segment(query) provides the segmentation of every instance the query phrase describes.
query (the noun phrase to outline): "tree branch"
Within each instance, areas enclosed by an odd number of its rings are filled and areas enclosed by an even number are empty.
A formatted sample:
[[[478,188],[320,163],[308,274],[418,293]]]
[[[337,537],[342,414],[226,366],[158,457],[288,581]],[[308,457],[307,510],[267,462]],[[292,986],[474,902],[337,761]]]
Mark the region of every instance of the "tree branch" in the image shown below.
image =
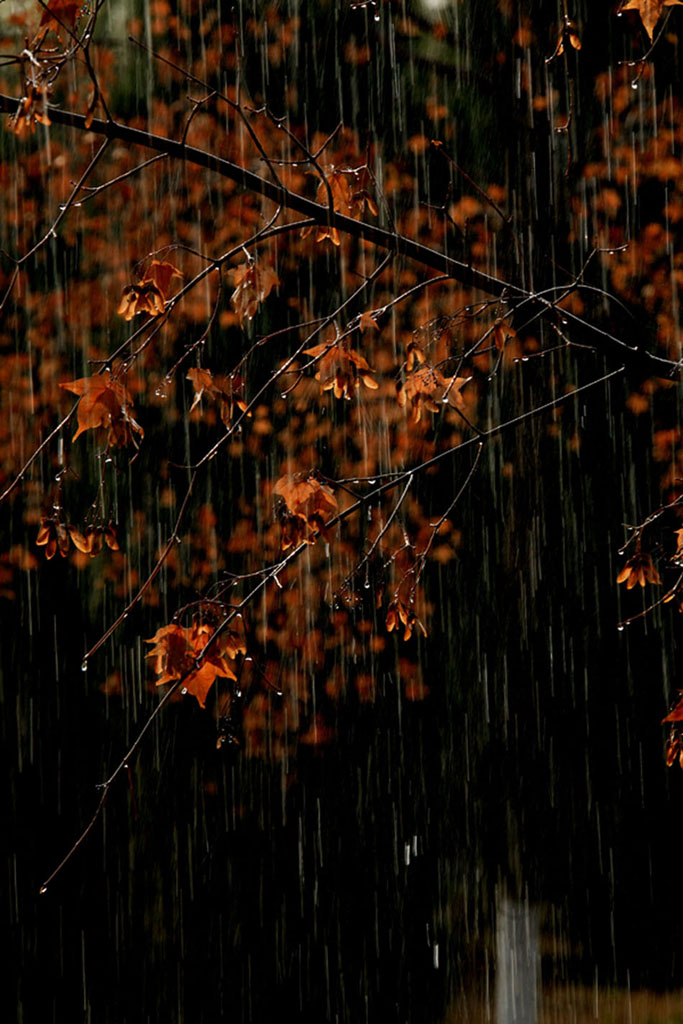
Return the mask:
[[[541,314],[555,307],[520,287],[487,274],[402,235],[330,210],[312,200],[283,188],[236,164],[210,153],[174,140],[112,121],[94,120],[86,130],[85,116],[49,106],[50,122],[101,135],[133,145],[139,145],[210,170],[277,204],[309,217],[319,224],[329,225],[350,236],[368,241],[447,275],[464,285],[498,297],[505,295],[508,302],[513,305],[523,302]],[[581,318],[562,310],[561,315],[572,324],[585,344],[593,345],[605,355],[645,375],[673,379],[680,377],[682,367],[679,362],[663,358],[640,347],[636,340],[631,344]],[[14,113],[22,101],[0,93],[0,113]]]

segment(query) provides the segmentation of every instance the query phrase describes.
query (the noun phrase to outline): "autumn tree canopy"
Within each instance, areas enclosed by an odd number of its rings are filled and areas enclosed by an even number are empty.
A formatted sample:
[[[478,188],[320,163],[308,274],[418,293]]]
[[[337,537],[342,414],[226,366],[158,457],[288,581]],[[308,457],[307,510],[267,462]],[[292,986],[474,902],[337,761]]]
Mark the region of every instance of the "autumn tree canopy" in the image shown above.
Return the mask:
[[[372,702],[379,675],[390,670],[407,701],[423,701],[434,684],[423,672],[441,573],[456,565],[465,544],[461,512],[482,465],[494,468],[502,494],[512,494],[517,470],[502,441],[537,418],[572,458],[591,435],[573,415],[588,391],[622,395],[632,419],[654,416],[654,457],[661,466],[661,503],[628,532],[613,585],[624,584],[625,623],[659,602],[683,609],[683,448],[673,395],[680,379],[683,192],[681,96],[653,89],[656,51],[679,45],[681,0],[629,0],[619,8],[625,60],[597,71],[592,24],[563,1],[559,23],[508,0],[493,4],[498,56],[481,74],[500,77],[516,66],[513,129],[519,149],[518,167],[482,155],[494,142],[461,133],[470,112],[454,105],[441,77],[409,96],[395,83],[395,52],[426,38],[428,61],[450,60],[468,18],[467,2],[428,12],[419,3],[324,4],[289,15],[267,2],[233,12],[224,6],[156,0],[124,21],[103,0],[13,4],[3,25],[0,397],[0,492],[10,523],[0,561],[3,600],[12,601],[22,573],[76,574],[101,626],[84,641],[83,670],[113,700],[131,686],[163,687],[157,709],[186,694],[215,719],[217,744],[250,757],[289,759],[300,745],[322,747],[333,739],[338,701]],[[298,38],[325,24],[337,26],[345,45],[335,74],[298,67]],[[371,100],[354,118],[328,122],[324,94],[337,81],[343,107],[360,109],[359,82]],[[669,714],[668,763],[683,757],[680,701]],[[103,788],[101,803],[139,745],[137,738]],[[317,78],[319,109],[311,110],[308,73]],[[135,669],[124,645],[140,652]],[[470,73],[455,61],[455,81]]]

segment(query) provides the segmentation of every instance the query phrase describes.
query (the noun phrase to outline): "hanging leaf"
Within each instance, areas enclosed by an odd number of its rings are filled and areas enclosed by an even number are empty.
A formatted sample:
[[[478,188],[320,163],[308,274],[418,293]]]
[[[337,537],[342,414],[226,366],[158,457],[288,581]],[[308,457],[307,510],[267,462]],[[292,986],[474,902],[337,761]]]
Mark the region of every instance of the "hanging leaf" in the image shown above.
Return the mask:
[[[461,393],[462,389],[472,377],[446,378],[440,371],[425,364],[417,366],[406,378],[405,383],[400,383],[397,387],[397,397],[399,405],[403,408],[411,403],[414,422],[420,422],[423,407],[431,412],[438,413],[443,406],[445,396],[448,404],[457,409],[464,409],[465,403]]]
[[[230,301],[242,324],[247,320],[251,320],[255,314],[260,304],[280,282],[274,270],[267,266],[250,261],[230,271],[235,287]]]
[[[85,430],[103,428],[109,430],[108,445],[122,447],[135,442],[135,433],[144,436],[144,430],[132,417],[128,411],[133,408],[132,401],[125,386],[111,378],[111,372],[106,373],[69,382],[60,383],[59,387],[81,396],[77,412],[78,428],[72,440],[76,440]]]
[[[313,544],[318,534],[325,531],[327,520],[336,514],[338,506],[333,491],[314,477],[299,480],[296,476],[288,475],[280,478],[274,485],[274,492],[282,498],[288,513],[283,518],[283,536],[282,543],[283,551],[302,542]]]
[[[163,314],[169,295],[170,288],[173,278],[183,278],[182,274],[172,263],[153,260],[145,272],[144,277],[136,284],[132,284],[124,289],[117,313],[123,316],[127,322],[140,313],[147,313],[154,318]]]
[[[360,381],[369,389],[375,390],[379,387],[373,376],[374,371],[361,354],[341,344],[323,343],[303,351],[319,362],[319,370],[315,377],[321,384],[322,391],[334,390],[335,399],[353,399]]]
[[[649,582],[659,585],[661,580],[650,555],[644,552],[639,552],[627,561],[617,577],[617,583],[626,583],[627,589],[631,591],[638,583],[642,588]]]
[[[671,708],[668,715],[662,719],[662,723],[677,721],[683,721],[683,691],[679,691],[679,696]]]
[[[502,317],[496,319],[494,326],[494,343],[498,351],[503,351],[507,338],[516,338],[516,332]]]
[[[196,366],[188,371],[187,378],[192,383],[195,393],[194,399],[190,411],[196,408],[205,394],[219,403],[221,419],[225,425],[229,426],[232,418],[234,405],[245,413],[248,407],[243,396],[243,382],[241,377],[236,374],[227,378],[222,376],[213,376],[210,371]]]
[[[82,6],[81,0],[48,0],[47,6],[43,11],[40,23],[39,28],[47,27],[58,32],[65,26],[72,27],[77,17]]]
[[[665,7],[678,6],[683,4],[683,0],[626,0],[620,11],[631,10],[637,10],[640,16],[645,30],[651,42],[652,40],[655,26],[662,15]]]
[[[401,625],[403,628],[403,640],[408,641],[412,635],[416,627],[422,632],[423,636],[427,637],[427,630],[415,613],[403,600],[396,598],[389,604],[387,613],[386,626],[388,632],[400,629]]]
[[[66,557],[69,549],[69,534],[67,528],[63,522],[43,515],[36,540],[36,545],[45,547],[45,555],[47,560],[51,560],[59,550],[61,557]]]
[[[200,667],[196,668],[196,659],[214,633],[213,627],[206,623],[196,622],[189,628],[174,624],[162,627],[151,639],[144,641],[155,645],[146,657],[153,659],[154,672],[160,677],[155,681],[157,686],[183,679],[183,689],[197,698],[201,707],[205,707],[206,699],[216,677],[238,680],[234,667],[229,662],[239,654],[246,654],[246,645],[234,632],[228,631],[217,640],[215,647],[208,652]]]

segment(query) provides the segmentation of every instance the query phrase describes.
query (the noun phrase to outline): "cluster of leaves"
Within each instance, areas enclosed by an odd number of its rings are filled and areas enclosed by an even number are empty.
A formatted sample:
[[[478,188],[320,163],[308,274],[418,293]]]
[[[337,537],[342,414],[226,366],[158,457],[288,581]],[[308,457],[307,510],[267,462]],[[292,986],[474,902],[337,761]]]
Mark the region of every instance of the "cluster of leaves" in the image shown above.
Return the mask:
[[[421,279],[406,266],[376,274],[370,308],[362,297],[345,327],[319,319],[317,294],[300,294],[296,281],[303,261],[316,265],[337,251],[340,295],[379,257],[329,224],[294,230],[250,246],[246,240],[261,229],[261,204],[228,180],[193,175],[178,194],[159,162],[136,168],[136,153],[109,145],[82,189],[67,199],[91,159],[52,125],[49,135],[55,191],[68,207],[53,244],[77,255],[76,272],[47,292],[40,276],[20,269],[21,291],[3,270],[5,329],[11,333],[21,323],[31,336],[31,359],[12,369],[18,384],[1,396],[14,427],[2,448],[2,485],[12,486],[31,446],[73,416],[78,424],[69,441],[65,426],[24,481],[24,515],[38,549],[50,560],[58,551],[76,572],[87,572],[90,556],[109,551],[109,560],[92,579],[92,593],[155,608],[160,604],[156,582],[146,585],[143,562],[162,565],[165,591],[181,604],[188,590],[221,602],[228,587],[247,591],[248,581],[304,546],[311,549],[305,581],[298,566],[282,565],[267,591],[263,622],[249,621],[249,655],[261,665],[248,694],[243,729],[250,731],[250,707],[278,701],[264,680],[279,678],[289,724],[279,749],[284,753],[298,736],[322,743],[332,734],[320,715],[310,719],[312,687],[323,686],[331,701],[357,678],[356,693],[367,700],[381,655],[414,700],[425,695],[413,627],[424,637],[428,607],[420,590],[421,558],[455,559],[460,534],[450,521],[433,542],[428,515],[412,494],[394,514],[393,492],[371,498],[366,522],[344,517],[355,497],[336,477],[371,479],[414,465],[460,442],[471,431],[461,413],[476,420],[477,382],[493,365],[492,353],[472,354],[467,376],[452,373],[467,345],[477,346],[498,312],[486,303],[472,316],[472,292],[452,282]],[[368,168],[380,154],[365,153],[350,130],[311,139],[310,153],[325,147],[325,162],[283,162],[282,131],[266,112],[244,118],[237,93],[228,89],[231,129],[226,137],[224,106],[210,98],[188,116],[182,102],[155,105],[151,129],[168,136],[185,127],[188,142],[260,170],[266,153],[284,186],[351,218],[377,217],[380,198],[404,210],[395,227],[440,247],[447,229],[442,221],[413,225],[413,177],[400,165],[387,164],[381,185]],[[174,622],[156,629],[150,660],[159,684],[178,685],[205,705],[219,681],[215,710],[235,688],[247,635],[239,647],[207,646],[216,626],[198,617],[188,628]],[[167,442],[181,420],[189,430],[195,463],[221,444],[220,465],[234,464],[247,483],[227,518],[224,499],[189,502],[176,544],[158,544],[157,508],[170,529],[182,503],[181,474],[174,474]],[[48,225],[39,145],[19,131],[17,215],[5,221],[20,255]],[[497,228],[486,224],[486,199],[455,203],[451,214],[468,229],[473,262],[484,265]],[[84,16],[80,7],[54,5],[38,19],[43,42],[67,44]],[[90,110],[92,79],[67,93],[63,78],[53,75],[49,99]],[[285,312],[289,333],[302,336],[284,362],[277,332],[269,341],[270,323]],[[117,83],[105,49],[93,44],[102,96]],[[348,663],[345,648],[354,634],[369,656],[355,668]],[[123,513],[117,497],[123,474],[131,475],[132,512]],[[257,358],[268,344],[284,367],[279,375]],[[142,499],[151,458],[156,489],[152,510]],[[170,15],[159,10],[152,33],[165,40]],[[57,504],[44,480],[56,471],[62,481]],[[69,349],[53,345],[62,323],[69,323]],[[216,24],[205,33],[206,46],[223,44]],[[371,602],[357,592],[366,576],[373,579]],[[244,746],[253,756],[267,752],[252,736]],[[396,340],[408,359],[403,372],[393,353]],[[186,68],[167,71],[171,84],[182,83]],[[398,615],[403,652],[391,644]],[[320,473],[320,447],[325,446],[328,479]],[[220,217],[196,218],[200,209],[220,209]],[[359,574],[355,569],[364,547],[371,552]],[[79,400],[69,411],[62,402],[67,392]],[[37,109],[35,101],[26,106],[26,125]],[[161,46],[162,55],[177,64],[178,56]],[[291,143],[306,153],[301,132]],[[207,477],[220,464],[205,461]],[[411,302],[395,300],[415,289]],[[74,363],[85,371],[72,380]]]
[[[183,689],[216,714],[241,691],[243,664],[257,665],[245,690],[244,745],[248,755],[289,756],[296,742],[323,743],[333,735],[325,707],[353,688],[359,700],[370,700],[380,666],[401,682],[410,700],[424,697],[420,653],[431,611],[422,583],[429,565],[454,563],[460,543],[458,497],[446,483],[437,523],[410,487],[414,475],[467,442],[484,442],[496,379],[541,349],[537,324],[513,328],[514,304],[501,297],[485,301],[468,285],[397,258],[389,261],[371,241],[339,229],[335,215],[376,224],[380,210],[393,212],[393,230],[438,252],[458,248],[467,268],[488,272],[500,253],[519,245],[501,182],[468,183],[454,200],[449,189],[440,212],[415,201],[417,159],[431,148],[428,136],[411,137],[406,158],[392,159],[345,127],[328,136],[286,125],[234,84],[219,93],[192,52],[187,15],[156,4],[150,27],[165,91],[153,97],[147,120],[132,118],[130,126],[182,141],[253,173],[267,173],[277,195],[315,199],[325,214],[301,222],[287,205],[243,190],[234,179],[211,172],[179,175],[169,159],[140,160],[131,146],[106,144],[95,154],[49,122],[49,99],[86,113],[85,127],[93,129],[95,106],[120,85],[110,49],[92,42],[97,9],[53,0],[47,8],[27,10],[2,46],[18,56],[6,75],[20,73],[21,103],[11,120],[17,155],[0,169],[0,181],[17,189],[0,230],[15,262],[2,264],[3,354],[0,420],[0,485],[7,496],[24,481],[23,519],[49,560],[59,551],[73,571],[88,572],[89,556],[108,551],[110,561],[93,580],[94,597],[114,596],[128,610],[145,603],[155,616],[163,603],[193,601],[193,622],[161,625],[148,643],[156,684]],[[646,279],[655,283],[651,301],[661,315],[661,340],[672,352],[674,289],[656,276],[664,250],[680,274],[658,220],[634,233],[623,214],[623,190],[631,186],[632,96],[626,70],[613,84],[598,82],[611,113],[603,146],[612,152],[583,171],[596,187],[575,197],[576,236],[594,233],[605,250],[633,243],[604,264],[618,293],[632,298]],[[639,173],[672,183],[666,211],[669,232],[682,224],[677,126],[655,133],[641,132]],[[201,19],[202,50],[227,70],[237,67],[242,40],[208,11]],[[270,61],[295,60],[296,19],[267,14]],[[629,590],[660,578],[638,532],[637,550],[618,577]],[[448,158],[448,111],[435,93],[425,101],[424,119],[445,139],[436,155]],[[560,308],[582,309],[574,281],[550,311],[553,328],[563,341]],[[569,19],[560,30],[554,56],[581,48],[580,32]],[[666,3],[632,1],[649,36]],[[45,269],[56,252],[72,261],[73,274],[53,280]],[[245,21],[246,36],[262,37],[265,25],[254,17]],[[239,605],[245,620],[242,634],[226,628]],[[554,97],[536,94],[531,106],[553,112]],[[73,82],[58,73],[77,52]],[[56,472],[64,492],[55,505],[50,487]],[[22,335],[31,344],[17,357],[13,338]],[[49,131],[49,163],[36,124]],[[44,242],[29,265],[24,259],[38,237]],[[58,214],[45,203],[46,192],[65,208]],[[30,61],[18,37],[33,38]],[[70,441],[65,426],[74,414],[78,425]],[[187,78],[202,95],[187,101]],[[534,77],[523,71],[519,81],[532,90]],[[68,411],[65,392],[79,399]],[[3,576],[3,598],[13,589]],[[405,17],[397,29],[411,35]]]
[[[153,659],[153,668],[158,677],[155,682],[157,686],[172,683],[182,683],[183,691],[192,694],[203,708],[216,677],[237,681],[236,662],[237,656],[246,654],[246,646],[243,638],[230,629],[222,631],[219,638],[209,645],[216,627],[196,617],[191,627],[183,627],[177,624],[171,624],[160,628],[153,637],[146,642],[154,645],[146,657]],[[200,662],[199,657],[210,645],[209,650]]]

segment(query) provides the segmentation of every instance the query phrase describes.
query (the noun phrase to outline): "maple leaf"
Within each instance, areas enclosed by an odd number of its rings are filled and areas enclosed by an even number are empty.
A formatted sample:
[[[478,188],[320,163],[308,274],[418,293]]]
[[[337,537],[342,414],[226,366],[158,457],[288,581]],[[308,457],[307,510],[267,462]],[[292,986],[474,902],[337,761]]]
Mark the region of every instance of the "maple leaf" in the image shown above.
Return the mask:
[[[232,416],[234,404],[243,412],[246,412],[248,407],[242,396],[243,380],[238,374],[232,375],[228,378],[220,376],[214,377],[210,371],[196,366],[188,371],[187,379],[191,381],[195,391],[195,395],[190,411],[196,408],[205,393],[219,403],[221,419],[225,425],[229,426]]]
[[[321,383],[321,391],[334,390],[335,398],[352,400],[360,380],[369,389],[376,390],[378,385],[373,376],[373,370],[361,354],[341,344],[322,343],[309,349],[305,349],[304,353],[319,361],[320,368],[315,378]]]
[[[289,514],[284,517],[282,546],[284,550],[303,541],[308,544],[313,544],[317,535],[324,531],[328,519],[337,513],[337,503],[332,490],[313,477],[300,479],[295,476],[288,475],[280,478],[274,485],[274,492],[283,499]]]
[[[457,377],[448,379],[437,369],[424,364],[416,367],[407,377],[405,383],[397,384],[397,397],[399,405],[403,408],[410,402],[413,410],[413,418],[416,423],[421,419],[422,407],[433,413],[439,412],[445,398],[454,408],[463,409],[465,404],[460,392],[472,377]]]
[[[330,192],[332,197],[332,206],[334,211],[341,212],[356,219],[360,218],[366,206],[377,216],[378,212],[377,205],[366,189],[361,188],[353,192],[349,183],[349,177],[352,172],[336,170],[333,164],[324,168],[327,185],[321,181],[317,190],[317,203],[330,209]],[[316,243],[328,239],[336,246],[341,246],[338,229],[330,225],[320,224],[316,226]],[[302,229],[300,237],[305,238],[312,232],[313,226]]]
[[[171,283],[174,278],[183,278],[182,274],[172,263],[153,260],[145,272],[139,283],[128,286],[124,289],[117,313],[123,316],[126,321],[130,321],[135,315],[145,312],[154,317],[160,316],[164,312],[169,293]]]
[[[683,0],[627,0],[622,6],[619,13],[626,10],[636,10],[640,15],[642,23],[651,42],[653,39],[654,29],[663,12],[664,7],[683,5]]]
[[[503,351],[508,337],[512,338],[516,338],[516,331],[509,325],[505,321],[502,317],[498,317],[495,322],[493,334],[495,346],[498,351]]]
[[[367,329],[380,330],[372,311],[365,311],[360,315],[359,322],[359,327],[362,332]]]
[[[196,659],[212,636],[214,631],[213,627],[206,623],[196,622],[189,628],[174,624],[161,627],[153,637],[144,642],[156,645],[145,656],[154,660],[154,671],[159,677],[156,681],[157,686],[183,679],[183,689],[195,696],[201,707],[205,707],[206,698],[217,676],[237,680],[237,675],[228,660],[246,652],[246,644],[234,633],[228,630],[226,636],[221,636],[214,647],[208,652],[200,666],[196,667]]]
[[[235,287],[230,301],[242,324],[246,319],[251,320],[255,314],[260,303],[269,295],[273,288],[280,284],[279,278],[272,268],[257,264],[252,260],[231,270]]]
[[[181,271],[169,262],[165,261],[152,260],[144,275],[143,283],[151,282],[156,286],[163,296],[164,300],[168,300],[171,283],[174,278],[182,279],[183,275]]]
[[[124,385],[110,378],[112,374],[108,371],[104,374],[79,379],[71,382],[60,383],[60,387],[80,396],[77,415],[78,428],[72,440],[76,440],[86,430],[100,428],[109,429],[108,445],[123,447],[135,440],[134,433],[144,436],[143,428],[131,417],[132,401]]]
[[[39,28],[48,27],[48,29],[53,28],[57,33],[64,24],[73,25],[77,17],[82,6],[81,0],[48,0],[47,8],[43,10]]]

